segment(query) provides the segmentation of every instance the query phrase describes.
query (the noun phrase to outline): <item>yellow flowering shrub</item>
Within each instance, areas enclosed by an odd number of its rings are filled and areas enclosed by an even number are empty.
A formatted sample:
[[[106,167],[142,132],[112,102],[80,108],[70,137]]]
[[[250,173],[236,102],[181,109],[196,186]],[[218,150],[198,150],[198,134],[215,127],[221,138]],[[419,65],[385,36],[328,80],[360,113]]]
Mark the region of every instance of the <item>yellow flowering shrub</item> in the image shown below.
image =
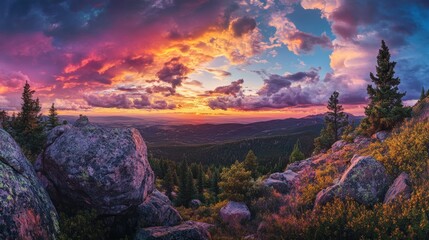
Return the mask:
[[[395,176],[403,171],[408,173],[414,181],[415,180],[427,176],[429,155],[428,156],[429,142],[429,122],[418,122],[408,121],[401,128],[393,132],[392,136],[387,139],[382,143],[373,143],[370,147],[370,152],[377,160],[381,161],[390,173]]]

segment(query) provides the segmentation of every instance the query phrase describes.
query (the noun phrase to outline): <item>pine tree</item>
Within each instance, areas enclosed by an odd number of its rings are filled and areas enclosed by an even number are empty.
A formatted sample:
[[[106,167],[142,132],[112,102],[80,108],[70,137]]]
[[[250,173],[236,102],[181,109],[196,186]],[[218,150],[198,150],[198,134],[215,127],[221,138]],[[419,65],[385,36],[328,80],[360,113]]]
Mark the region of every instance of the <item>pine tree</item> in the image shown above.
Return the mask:
[[[9,117],[8,116],[7,112],[5,110],[1,110],[3,111],[0,111],[0,128],[2,128],[6,129],[7,128],[6,124],[7,125]]]
[[[314,142],[315,148],[314,152],[318,153],[323,150],[329,149],[332,145],[332,144],[340,139],[341,129],[348,125],[348,115],[344,113],[342,105],[339,104],[339,93],[335,90],[330,97],[328,101],[327,107],[329,111],[326,113],[325,122],[325,127],[321,131],[320,137],[315,138]]]
[[[186,181],[186,192],[184,202],[184,206],[188,207],[189,204],[191,200],[195,198],[196,194],[196,190],[194,182],[194,178],[191,170],[188,167],[188,171],[186,175],[187,176]]]
[[[45,140],[45,136],[43,130],[43,125],[41,119],[41,109],[39,99],[33,99],[33,95],[35,91],[31,89],[31,88],[27,81],[24,86],[23,92],[21,98],[23,102],[21,106],[21,110],[18,114],[15,121],[16,121],[13,125],[16,140],[20,145],[23,149],[29,159],[34,159],[41,150],[43,146]]]
[[[426,98],[427,95],[426,94],[424,87],[422,87],[421,94],[419,101],[420,101]]]
[[[295,144],[292,152],[289,158],[289,163],[292,163],[298,161],[303,160],[305,157],[304,153],[301,152],[300,147],[300,141],[298,140]]]
[[[60,124],[56,108],[55,107],[54,103],[53,102],[50,109],[49,108],[48,123],[48,130],[50,130],[59,125],[61,125]]]
[[[252,173],[252,177],[255,179],[257,178],[258,174],[257,170],[258,166],[257,158],[253,151],[251,150],[250,149],[246,156],[244,161],[243,162],[245,169],[251,172]]]
[[[325,119],[325,123],[330,123],[332,124],[333,136],[334,142],[338,140],[340,137],[340,129],[348,124],[348,117],[349,116],[344,113],[342,105],[339,104],[339,93],[335,90],[331,96],[330,96],[327,107],[329,111],[328,111],[326,116]]]
[[[198,167],[197,185],[197,192],[198,198],[201,202],[205,202],[204,191],[204,172],[202,167],[200,163]]]
[[[376,76],[371,71],[370,77],[375,86],[369,85],[368,84],[367,91],[370,101],[369,105],[365,109],[366,118],[362,122],[360,127],[365,133],[369,135],[382,130],[391,130],[395,125],[411,115],[411,108],[403,106],[402,99],[406,93],[399,92],[398,86],[400,83],[400,79],[394,76],[395,73],[394,68],[396,66],[396,62],[390,62],[390,55],[389,50],[384,41],[381,41],[381,49],[380,49],[377,57]]]
[[[179,181],[179,190],[177,200],[177,205],[188,206],[189,202],[194,198],[196,192],[194,183],[193,182],[193,177],[192,172],[186,161],[185,161],[181,164],[180,168]]]
[[[219,168],[215,168],[213,172],[213,175],[211,180],[210,189],[214,197],[214,202],[217,202],[218,200],[218,196],[220,192],[219,184],[220,178]]]
[[[164,178],[163,185],[163,186],[165,190],[166,195],[171,201],[172,199],[172,193],[174,190],[174,185],[175,179],[174,181],[175,175],[175,171],[173,167],[169,165],[167,173]]]

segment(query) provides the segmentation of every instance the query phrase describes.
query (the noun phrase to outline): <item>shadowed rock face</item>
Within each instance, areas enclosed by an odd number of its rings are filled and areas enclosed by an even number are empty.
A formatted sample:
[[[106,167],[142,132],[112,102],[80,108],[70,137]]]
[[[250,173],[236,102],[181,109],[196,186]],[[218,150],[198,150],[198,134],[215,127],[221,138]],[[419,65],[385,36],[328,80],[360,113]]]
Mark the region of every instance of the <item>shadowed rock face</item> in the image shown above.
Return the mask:
[[[383,198],[390,183],[390,179],[383,165],[370,156],[360,157],[355,156],[351,161],[351,165],[346,169],[338,183],[323,190],[317,194],[315,205],[323,205],[337,197],[341,199],[351,198],[362,204],[371,205],[381,201]]]
[[[239,202],[229,201],[226,206],[222,207],[220,211],[220,216],[223,222],[229,224],[234,227],[237,227],[242,223],[251,219],[251,214],[246,204],[241,202]]]
[[[48,136],[48,146],[39,158],[36,166],[42,180],[54,202],[68,206],[89,208],[96,209],[100,215],[116,215],[121,214],[142,203],[147,196],[154,190],[154,174],[148,162],[146,146],[140,134],[136,129],[128,128],[105,128],[90,124],[88,121],[82,121],[78,120],[74,126],[60,126],[53,129]]]
[[[290,190],[293,183],[298,174],[294,172],[291,170],[286,170],[285,172],[281,173],[274,173],[270,175],[267,179],[263,181],[264,186],[269,187],[271,187],[277,191],[283,194],[287,194]]]
[[[169,199],[169,198],[157,190],[155,190],[137,209],[139,218],[138,221],[138,227],[165,226],[174,226],[179,224],[183,220],[177,210],[173,208]]]
[[[207,240],[211,239],[211,237],[207,230],[211,226],[208,224],[196,222],[188,221],[173,227],[165,226],[167,227],[152,227],[138,230],[133,240]]]
[[[8,133],[0,128],[0,239],[56,239],[59,230],[56,210],[55,209],[45,190],[39,182],[33,169],[21,151],[17,144]]]

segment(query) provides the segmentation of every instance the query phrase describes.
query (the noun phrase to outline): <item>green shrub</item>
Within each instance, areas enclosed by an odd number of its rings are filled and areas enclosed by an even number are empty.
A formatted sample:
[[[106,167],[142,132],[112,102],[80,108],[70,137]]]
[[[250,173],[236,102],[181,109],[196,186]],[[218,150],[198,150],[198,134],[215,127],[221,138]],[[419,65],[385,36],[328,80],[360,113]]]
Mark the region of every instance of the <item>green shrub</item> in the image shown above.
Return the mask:
[[[101,220],[97,219],[97,215],[95,211],[84,210],[76,212],[78,213],[70,216],[62,212],[60,214],[60,231],[61,231],[59,239],[62,240],[93,240],[107,239],[109,231],[105,226]]]

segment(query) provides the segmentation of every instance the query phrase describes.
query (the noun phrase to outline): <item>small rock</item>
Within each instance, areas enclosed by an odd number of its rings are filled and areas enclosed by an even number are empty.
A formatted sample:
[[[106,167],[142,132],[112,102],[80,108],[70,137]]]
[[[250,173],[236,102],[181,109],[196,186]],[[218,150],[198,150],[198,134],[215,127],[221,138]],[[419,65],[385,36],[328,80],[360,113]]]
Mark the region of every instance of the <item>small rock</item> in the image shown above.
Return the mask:
[[[371,139],[373,139],[383,142],[390,136],[390,132],[388,131],[380,131],[376,133],[371,136]]]
[[[241,202],[239,202],[229,201],[226,206],[222,207],[220,211],[220,216],[223,222],[229,224],[234,227],[238,226],[242,223],[251,219],[251,214],[246,204]]]
[[[297,173],[308,166],[309,166],[313,163],[312,162],[310,157],[309,159],[307,159],[299,161],[292,163],[287,166],[286,170],[290,170]]]
[[[390,203],[394,201],[399,197],[401,196],[405,199],[409,199],[411,196],[412,189],[411,188],[411,183],[408,174],[404,172],[402,172],[394,181],[392,185],[389,188],[385,196],[384,201],[385,204]]]
[[[210,234],[208,230],[212,225],[204,223],[188,221],[176,226],[152,227],[139,229],[135,235],[134,240],[210,240],[211,238]]]
[[[200,207],[202,204],[202,202],[198,199],[192,199],[189,204],[189,205],[192,209],[196,209]]]
[[[319,192],[316,197],[315,205],[323,205],[337,197],[341,199],[351,198],[362,204],[371,205],[382,200],[390,182],[389,178],[383,165],[373,158],[369,156],[359,157],[355,156],[352,160],[350,166],[346,169],[341,178],[337,183]]]
[[[292,181],[299,175],[291,170],[286,170],[285,172],[281,173],[274,173],[270,175],[267,179],[263,181],[263,185],[267,187],[271,187],[277,191],[283,194],[287,194],[290,190],[292,185]]]
[[[339,151],[340,150],[346,145],[347,145],[347,142],[343,140],[338,140],[340,141],[336,141],[331,147],[332,151],[335,152]]]
[[[83,127],[89,124],[89,120],[87,116],[81,115],[80,115],[78,119],[77,119],[73,125],[75,127]]]

